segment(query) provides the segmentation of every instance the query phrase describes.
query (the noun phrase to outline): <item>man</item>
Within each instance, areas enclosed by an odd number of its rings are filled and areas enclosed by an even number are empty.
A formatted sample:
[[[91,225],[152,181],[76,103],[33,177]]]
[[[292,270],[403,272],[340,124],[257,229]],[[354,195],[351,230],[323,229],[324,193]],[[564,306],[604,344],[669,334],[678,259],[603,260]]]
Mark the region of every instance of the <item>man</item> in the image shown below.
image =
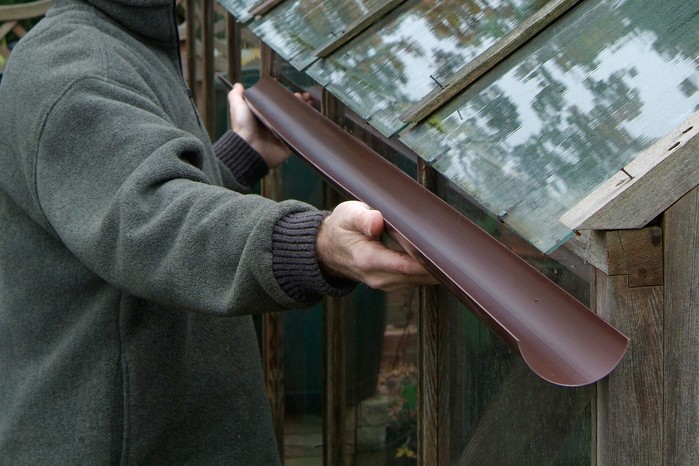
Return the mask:
[[[294,200],[276,203],[245,192],[261,175],[288,157],[288,152],[256,121],[242,99],[241,85],[230,93],[232,130],[212,147],[196,114],[181,74],[173,0],[57,0],[47,15],[14,49],[0,88],[0,402],[0,464],[226,464],[257,465],[278,463],[251,314],[311,305],[323,296],[347,293],[357,280],[385,290],[408,283],[432,283],[430,276],[408,255],[388,250],[377,240],[383,229],[382,215],[357,202],[341,203],[330,215]]]

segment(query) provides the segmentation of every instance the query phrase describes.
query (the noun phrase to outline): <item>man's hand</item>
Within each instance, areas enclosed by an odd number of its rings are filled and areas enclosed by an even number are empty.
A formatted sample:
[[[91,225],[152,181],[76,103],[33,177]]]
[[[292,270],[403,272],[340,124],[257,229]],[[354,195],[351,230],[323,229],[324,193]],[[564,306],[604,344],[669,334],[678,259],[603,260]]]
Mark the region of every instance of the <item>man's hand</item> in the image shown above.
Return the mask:
[[[318,256],[321,268],[326,275],[347,278],[365,283],[370,287],[388,291],[411,285],[428,285],[438,283],[418,262],[405,252],[389,249],[381,243],[380,238],[384,230],[384,220],[380,211],[372,210],[363,202],[349,201],[338,205],[320,226],[316,242]]]
[[[269,168],[275,168],[286,160],[291,154],[291,149],[263,125],[251,111],[243,97],[244,89],[242,84],[236,83],[233,88],[228,94],[229,109],[231,125],[231,129],[235,132],[260,154]],[[296,97],[308,104],[312,105],[312,99],[309,93],[295,93]]]
[[[236,83],[233,88],[228,94],[229,109],[230,113],[231,129],[235,132],[260,154],[269,168],[273,168],[279,165],[287,159],[291,154],[291,150],[282,142],[267,128],[261,123],[251,111],[243,97],[244,88],[242,84]]]

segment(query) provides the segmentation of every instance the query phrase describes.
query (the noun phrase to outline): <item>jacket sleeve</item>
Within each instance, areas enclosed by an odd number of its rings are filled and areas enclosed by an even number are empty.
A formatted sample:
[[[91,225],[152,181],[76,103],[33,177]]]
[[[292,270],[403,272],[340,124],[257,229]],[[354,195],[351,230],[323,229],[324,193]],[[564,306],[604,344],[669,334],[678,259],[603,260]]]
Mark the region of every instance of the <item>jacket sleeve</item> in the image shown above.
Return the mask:
[[[330,212],[324,211],[308,211],[310,212],[293,213],[279,219],[274,225],[272,239],[273,272],[275,278],[286,294],[296,300],[303,301],[313,300],[320,296],[342,296],[353,290],[358,283],[348,280],[326,278],[320,269],[315,247],[315,241],[320,224]],[[225,166],[235,179],[235,183],[242,183],[247,190],[261,178],[267,174],[269,170],[262,157],[235,132],[228,130],[214,144],[214,151],[217,157]]]
[[[312,302],[295,300],[282,290],[273,274],[272,233],[275,223],[288,215],[313,211],[312,207],[296,201],[276,203],[255,195],[244,195],[218,186],[220,173],[210,144],[176,127],[153,101],[104,79],[88,78],[75,84],[51,107],[38,134],[35,168],[36,193],[44,215],[54,234],[75,256],[104,280],[116,287],[141,298],[180,308],[225,315],[249,313],[307,306]]]
[[[225,173],[226,169],[230,172],[233,177],[234,181],[226,183],[226,186],[232,189],[249,191],[253,185],[268,173],[269,169],[262,157],[237,134],[231,130],[227,130],[214,144],[214,152],[217,158],[223,165],[224,183],[226,179]]]

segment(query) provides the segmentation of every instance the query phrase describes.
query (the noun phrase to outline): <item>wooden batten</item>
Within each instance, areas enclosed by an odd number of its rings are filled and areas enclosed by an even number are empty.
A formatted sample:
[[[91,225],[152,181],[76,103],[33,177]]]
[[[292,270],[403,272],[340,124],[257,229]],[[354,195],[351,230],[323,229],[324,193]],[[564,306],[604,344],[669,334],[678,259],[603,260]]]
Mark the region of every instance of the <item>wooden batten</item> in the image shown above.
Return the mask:
[[[284,365],[284,332],[283,317],[280,312],[269,312],[262,315],[262,358],[265,384],[272,417],[272,422],[278,450],[282,455],[285,448],[284,420],[285,410]],[[261,183],[261,195],[270,199],[278,201],[282,200],[283,185],[280,166],[271,170],[263,179]],[[261,61],[260,70],[263,75],[274,75],[274,53],[269,47],[262,45],[261,50]]]
[[[633,229],[643,227],[663,212],[678,199],[699,184],[699,112],[695,112],[679,126],[642,153],[621,171],[610,178],[561,217],[561,223],[574,230],[604,230]]]
[[[247,13],[254,17],[257,16],[262,16],[266,14],[274,8],[283,2],[285,0],[262,0],[256,4],[251,7]]]
[[[347,297],[326,297],[324,302],[323,323],[323,360],[324,388],[323,419],[324,423],[323,434],[323,464],[344,464],[348,451],[348,443],[346,439],[348,433],[348,427],[347,396],[348,392],[347,379],[347,354],[348,350],[347,341],[348,337],[347,326]],[[323,90],[320,99],[322,113],[326,116],[339,124],[343,124],[345,109],[341,102],[332,96],[327,90]],[[324,208],[331,209],[345,199],[329,185],[324,183]]]

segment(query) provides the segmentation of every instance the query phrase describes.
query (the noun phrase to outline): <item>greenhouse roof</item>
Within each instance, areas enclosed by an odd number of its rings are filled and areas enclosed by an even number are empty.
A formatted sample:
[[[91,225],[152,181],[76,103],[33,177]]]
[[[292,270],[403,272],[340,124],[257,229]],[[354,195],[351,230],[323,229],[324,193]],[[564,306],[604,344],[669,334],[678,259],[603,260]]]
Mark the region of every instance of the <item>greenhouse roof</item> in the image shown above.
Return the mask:
[[[699,37],[696,32],[699,3],[676,0],[477,0],[440,2],[384,0],[292,0],[282,1],[218,0],[221,4],[286,60],[316,80],[383,135],[397,138],[452,182],[541,251],[550,252],[572,237],[574,229],[595,229],[600,226],[617,228],[642,226],[696,185],[699,174],[686,143],[696,143],[699,102]],[[661,178],[663,187],[649,180]]]

